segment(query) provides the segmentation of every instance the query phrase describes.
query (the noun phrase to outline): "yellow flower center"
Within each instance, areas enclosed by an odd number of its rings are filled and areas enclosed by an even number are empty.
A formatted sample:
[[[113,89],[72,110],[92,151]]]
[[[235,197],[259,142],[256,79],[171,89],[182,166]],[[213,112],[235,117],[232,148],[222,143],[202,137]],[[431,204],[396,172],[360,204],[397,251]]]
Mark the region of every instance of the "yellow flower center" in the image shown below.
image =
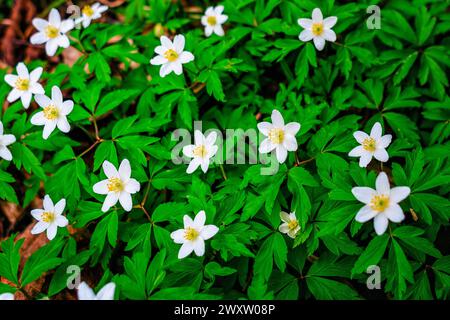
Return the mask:
[[[389,197],[385,195],[377,195],[373,197],[372,198],[369,205],[374,211],[381,212],[385,210],[389,205]]]
[[[207,19],[207,23],[211,26],[215,26],[217,24],[217,20],[216,17],[212,16],[208,16]]]
[[[288,224],[289,231],[290,229],[291,231],[296,229],[299,225],[298,220],[291,220]]]
[[[284,140],[284,132],[283,130],[278,128],[274,128],[269,130],[268,137],[271,142],[275,144],[281,144]]]
[[[313,23],[312,28],[312,33],[316,36],[320,36],[323,32],[324,31],[323,28],[323,24],[321,23]]]
[[[89,17],[90,17],[94,14],[94,10],[90,7],[92,6],[87,5],[83,7],[82,12],[84,14]]]
[[[109,191],[112,192],[119,192],[123,190],[124,188],[123,182],[118,178],[110,178],[107,185]]]
[[[57,37],[59,33],[59,30],[55,27],[51,25],[48,25],[45,29],[45,33],[47,37],[52,39]]]
[[[28,90],[29,86],[29,79],[17,78],[15,85],[16,89],[23,91],[24,91]]]
[[[193,241],[194,240],[199,236],[199,232],[196,229],[189,227],[186,230],[185,228],[185,233],[184,238],[189,241]]]
[[[49,120],[54,120],[58,118],[59,116],[59,112],[58,108],[57,108],[53,105],[48,105],[48,106],[44,108],[43,113],[44,113],[44,117]]]
[[[55,220],[55,216],[53,212],[44,212],[41,217],[43,222],[49,223],[53,222]]]
[[[193,151],[193,154],[198,157],[204,158],[207,154],[207,151],[204,145],[199,145],[201,146],[196,146]]]
[[[376,140],[371,137],[367,137],[362,143],[363,148],[367,151],[374,152],[376,149]]]
[[[164,54],[164,57],[171,62],[175,61],[177,60],[179,55],[178,54],[175,50],[171,49],[167,50]]]

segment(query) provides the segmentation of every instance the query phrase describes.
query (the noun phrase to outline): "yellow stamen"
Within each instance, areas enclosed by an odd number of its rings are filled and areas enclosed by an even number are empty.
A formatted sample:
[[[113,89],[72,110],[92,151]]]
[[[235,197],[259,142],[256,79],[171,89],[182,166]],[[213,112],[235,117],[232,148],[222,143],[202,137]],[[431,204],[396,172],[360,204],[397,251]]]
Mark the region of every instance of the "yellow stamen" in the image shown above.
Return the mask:
[[[178,54],[175,50],[171,49],[167,50],[164,54],[164,57],[171,62],[175,61],[177,60],[179,55]]]
[[[15,85],[16,89],[23,91],[24,91],[28,90],[29,86],[29,79],[17,78]]]
[[[313,23],[312,28],[312,32],[315,36],[319,36],[323,33],[324,29],[323,28],[323,24],[321,23]]]
[[[373,197],[372,198],[369,205],[374,211],[381,212],[385,210],[389,205],[389,197],[386,195],[377,195]]]
[[[211,26],[215,26],[217,24],[217,20],[215,16],[208,16],[207,19],[207,23]]]
[[[94,14],[94,10],[90,7],[92,6],[87,5],[83,7],[82,12],[84,14],[89,17],[90,17]]]
[[[298,220],[290,220],[290,223],[289,221],[288,226],[289,230],[293,231],[294,230],[299,226]]]
[[[45,223],[50,223],[54,221],[55,220],[55,216],[53,212],[44,212],[41,217],[42,221],[47,222]]]
[[[374,152],[376,149],[376,140],[371,137],[367,137],[362,143],[363,148],[367,151]]]
[[[107,185],[109,191],[112,192],[119,192],[123,190],[124,188],[123,182],[118,178],[110,178]]]
[[[199,232],[196,229],[189,227],[185,229],[185,233],[184,238],[189,241],[193,241],[194,240],[199,236]]]
[[[193,151],[193,154],[198,157],[204,158],[207,154],[207,151],[204,145],[199,145],[201,146],[196,146]]]
[[[53,105],[48,105],[48,106],[44,108],[43,113],[44,113],[44,117],[49,120],[54,120],[58,118],[59,116],[59,112],[58,108],[57,108]]]
[[[48,38],[56,38],[58,36],[59,32],[59,30],[55,27],[51,25],[48,25],[45,29],[45,34],[46,34]]]
[[[275,144],[281,144],[284,140],[284,132],[283,130],[278,128],[274,128],[269,130],[268,137],[271,142]]]

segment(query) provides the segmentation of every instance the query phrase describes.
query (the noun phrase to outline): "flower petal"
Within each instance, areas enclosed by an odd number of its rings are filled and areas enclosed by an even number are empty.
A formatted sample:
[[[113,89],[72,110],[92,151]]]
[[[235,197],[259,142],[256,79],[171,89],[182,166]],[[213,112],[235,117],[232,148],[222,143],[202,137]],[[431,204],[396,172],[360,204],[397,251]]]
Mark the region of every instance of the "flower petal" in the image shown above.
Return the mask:
[[[291,122],[287,124],[286,125],[284,129],[285,133],[286,133],[295,137],[299,130],[300,130],[301,126],[299,123],[295,122]]]
[[[101,208],[102,212],[106,212],[113,206],[117,203],[119,198],[119,194],[114,192],[109,192],[111,193],[108,193]]]
[[[183,244],[180,249],[178,255],[178,259],[182,259],[189,255],[194,249],[192,242],[188,241],[184,243]]]
[[[366,132],[360,131],[355,131],[353,135],[357,142],[361,144],[364,143],[362,142],[370,136],[365,133]]]
[[[205,240],[207,240],[213,237],[219,230],[219,229],[217,226],[213,225],[206,225],[201,229],[200,236]]]
[[[288,151],[296,151],[298,147],[296,138],[294,136],[290,135],[285,135],[284,142],[283,140],[283,145],[286,149]]]
[[[382,128],[380,123],[378,122],[376,122],[372,128],[370,134],[370,136],[376,140],[379,140],[381,138],[382,132]]]
[[[47,235],[47,237],[50,241],[54,239],[57,233],[57,228],[59,227],[55,224],[53,223],[49,225],[46,231]]]
[[[278,145],[276,148],[276,155],[277,159],[281,165],[283,163],[286,161],[288,152],[287,152],[286,148],[282,145]]]
[[[322,37],[326,40],[331,42],[335,42],[336,40],[336,33],[332,30],[326,30],[326,28],[323,32]]]
[[[272,112],[271,117],[272,123],[275,128],[283,128],[284,126],[284,120],[281,114],[278,110],[274,109]]]
[[[98,293],[96,297],[98,301],[99,300],[114,300],[115,289],[116,287],[115,283],[111,282],[107,284],[98,292]]]
[[[56,121],[46,121],[45,125],[44,126],[43,134],[43,138],[45,141],[49,137],[56,127],[57,123]]]
[[[383,213],[389,220],[393,222],[398,223],[402,222],[405,218],[405,216],[402,209],[401,208],[397,203],[392,203]]]
[[[120,164],[118,172],[121,180],[126,181],[130,179],[131,175],[131,168],[130,163],[128,159],[123,159],[125,160],[122,160],[121,164]]]
[[[137,180],[133,179],[130,179],[127,183],[125,187],[125,191],[131,194],[134,194],[140,191],[140,184]]]
[[[35,69],[30,73],[30,82],[35,82],[39,81],[40,78],[42,74],[43,70],[43,68],[41,67],[39,67]]]
[[[103,163],[102,167],[105,174],[108,178],[114,178],[119,176],[119,174],[117,170],[114,165],[110,162],[106,160]]]
[[[275,149],[276,147],[276,145],[272,143],[269,139],[264,139],[261,143],[259,147],[259,152],[262,153],[268,153]]]
[[[401,202],[403,200],[408,197],[411,191],[409,187],[403,186],[401,187],[395,187],[390,190],[390,195],[389,197],[391,202],[397,203]]]
[[[376,180],[376,189],[379,194],[383,194],[388,195],[390,194],[390,186],[388,178],[385,172],[380,172]]]
[[[374,153],[373,155],[375,159],[379,160],[381,162],[387,162],[389,158],[389,156],[387,152],[384,148],[377,148]]]
[[[26,66],[23,62],[21,62],[17,64],[16,69],[19,77],[23,79],[29,79],[29,74],[28,70]]]
[[[53,26],[57,28],[59,28],[59,27],[61,23],[61,18],[59,13],[57,9],[54,8],[50,10],[49,17],[49,23]]]
[[[311,29],[312,27],[313,21],[310,19],[304,18],[302,18],[297,20],[298,24],[305,29]]]
[[[383,136],[382,136],[378,142],[379,147],[386,148],[389,146],[392,140],[392,135],[388,134]]]
[[[333,27],[337,23],[337,19],[338,20],[336,16],[332,16],[325,18],[323,21],[323,26],[325,29],[329,29]]]
[[[54,213],[57,215],[61,215],[63,212],[65,208],[66,204],[66,200],[64,198],[60,200],[60,201],[55,204],[54,209]]]
[[[96,300],[96,296],[93,290],[84,282],[83,282],[79,284],[77,293],[78,295],[78,300]]]
[[[183,52],[185,45],[185,37],[182,35],[177,35],[174,37],[173,44],[174,50],[179,54],[181,54]]]
[[[43,206],[45,211],[52,212],[54,212],[54,206],[53,202],[50,197],[49,195],[45,195],[43,202]]]
[[[187,168],[186,173],[190,174],[194,172],[201,164],[201,161],[197,158],[193,158],[195,159],[192,159]]]
[[[359,157],[361,156],[366,152],[363,146],[359,145],[351,150],[348,155],[351,157]]]
[[[312,13],[312,18],[313,22],[322,22],[323,20],[323,16],[321,11],[320,8],[315,8]]]
[[[358,201],[359,201],[366,204],[370,203],[372,197],[376,195],[376,191],[374,189],[367,187],[353,187],[351,191],[352,193]]]
[[[205,244],[203,238],[199,237],[198,237],[193,244],[195,254],[198,256],[203,256],[205,252]]]
[[[271,123],[267,122],[261,122],[257,124],[258,131],[259,130],[264,136],[268,136],[269,132],[273,127],[273,126]]]
[[[103,180],[94,184],[93,189],[94,192],[98,194],[108,194],[109,190],[108,189],[108,182],[110,182],[106,179],[104,180]]]
[[[178,229],[170,234],[170,236],[174,241],[175,243],[180,244],[184,243],[186,241],[184,237],[185,233],[185,230],[183,229]]]
[[[206,215],[204,210],[202,210],[198,212],[194,219],[194,220],[193,224],[194,228],[200,229],[204,226],[206,219]]]
[[[58,227],[66,227],[68,224],[69,223],[67,218],[65,216],[61,215],[57,217],[56,218],[55,222]]]
[[[131,195],[127,192],[121,192],[119,197],[119,201],[122,206],[124,210],[128,212],[132,210],[132,199]]]
[[[365,205],[359,210],[355,218],[356,221],[362,223],[364,223],[368,221],[376,216],[378,212],[375,211],[371,209],[369,205]]]
[[[321,37],[314,37],[313,40],[315,46],[318,51],[322,51],[325,45],[325,39]]]
[[[383,214],[381,213],[377,215],[376,215],[374,219],[374,227],[377,234],[378,235],[383,235],[386,230],[388,226],[389,221],[387,217]]]
[[[34,226],[31,231],[31,234],[36,235],[34,234],[39,234],[45,231],[49,226],[49,224],[45,222],[41,221],[38,221]]]
[[[364,152],[361,156],[359,162],[359,166],[365,168],[371,162],[372,158],[372,153],[368,151],[364,151]]]

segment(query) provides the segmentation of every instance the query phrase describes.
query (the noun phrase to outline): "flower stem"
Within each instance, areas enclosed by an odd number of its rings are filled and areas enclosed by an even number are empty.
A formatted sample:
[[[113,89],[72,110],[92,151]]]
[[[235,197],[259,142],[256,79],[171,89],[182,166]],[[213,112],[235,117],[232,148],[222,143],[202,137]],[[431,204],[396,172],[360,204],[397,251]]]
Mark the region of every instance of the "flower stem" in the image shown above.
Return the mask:
[[[219,166],[221,170],[222,175],[225,181],[226,179],[227,181],[227,177],[222,164],[219,165]]]

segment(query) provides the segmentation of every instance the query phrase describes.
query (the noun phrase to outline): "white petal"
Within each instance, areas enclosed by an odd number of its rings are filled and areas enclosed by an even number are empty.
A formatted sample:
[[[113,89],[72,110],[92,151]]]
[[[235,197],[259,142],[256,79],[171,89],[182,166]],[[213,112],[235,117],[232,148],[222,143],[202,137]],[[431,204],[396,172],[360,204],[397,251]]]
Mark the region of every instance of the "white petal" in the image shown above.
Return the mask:
[[[381,138],[382,132],[382,128],[380,123],[378,122],[376,122],[372,128],[370,134],[370,136],[376,140],[379,140]]]
[[[178,254],[178,258],[181,259],[182,259],[189,255],[194,249],[194,248],[191,242],[189,241],[184,243],[183,244],[180,249]]]
[[[257,124],[257,127],[259,130],[263,135],[268,136],[269,130],[270,130],[274,127],[273,126],[271,123],[267,122],[262,122]]]
[[[410,192],[411,191],[409,187],[404,186],[402,187],[395,187],[390,190],[390,195],[389,197],[391,202],[398,203],[400,202],[409,196]]]
[[[297,21],[300,26],[305,29],[311,29],[312,27],[313,21],[311,19],[301,18],[302,19],[298,19]]]
[[[33,18],[32,23],[35,28],[40,31],[45,29],[48,25],[48,21],[41,18]]]
[[[323,34],[321,36],[326,40],[331,42],[335,42],[336,40],[336,35],[334,31],[332,30],[326,30],[326,28],[323,32]]]
[[[277,160],[278,160],[280,164],[284,163],[287,158],[287,152],[286,148],[282,145],[278,145],[276,148],[276,154]]]
[[[189,227],[193,227],[194,223],[194,222],[188,215],[184,215],[183,218],[184,227],[185,229]]]
[[[294,136],[290,135],[285,135],[285,137],[283,143],[284,149],[285,147],[287,151],[296,151],[298,147],[296,138]]]
[[[389,158],[389,156],[387,152],[384,148],[377,148],[374,153],[373,156],[378,160],[381,162],[387,162]]]
[[[42,85],[37,82],[33,82],[35,83],[30,83],[30,86],[29,91],[34,94],[45,94],[44,87],[43,89]]]
[[[68,19],[63,21],[62,21],[59,29],[61,33],[65,33],[69,31],[74,28],[74,21],[72,19]]]
[[[65,116],[61,116],[58,120],[57,122],[57,126],[61,132],[62,132],[66,133],[70,131],[70,124],[68,122],[67,118]]]
[[[205,244],[203,238],[199,237],[198,237],[193,244],[195,254],[198,256],[203,256],[205,252]]]
[[[30,73],[30,82],[35,82],[39,81],[40,78],[42,74],[43,70],[43,68],[41,67],[39,67],[35,69]]]
[[[61,199],[60,201],[55,204],[54,208],[54,212],[56,215],[60,215],[62,214],[64,210],[66,205],[66,201],[65,199]]]
[[[182,150],[183,154],[188,157],[193,158],[194,156],[193,152],[195,148],[195,145],[186,145],[188,146],[184,146]]]
[[[225,23],[228,19],[228,16],[226,15],[220,14],[222,15],[218,15],[216,18],[217,20],[217,24],[223,25],[221,24]]]
[[[171,63],[172,69],[176,75],[181,75],[183,71],[182,65],[181,63],[176,61]]]
[[[56,37],[55,39],[51,39],[47,41],[45,46],[46,52],[48,56],[54,56],[58,48],[58,43]]]
[[[279,226],[279,231],[282,233],[287,234],[290,230],[289,225],[288,227],[288,223],[284,223]]]
[[[164,53],[168,50],[165,47],[161,46],[157,46],[154,50],[154,52],[161,56],[164,56]]]
[[[191,52],[185,51],[181,53],[178,59],[179,62],[183,64],[188,63],[194,60],[195,59],[193,54]]]
[[[315,8],[312,13],[312,18],[313,22],[322,22],[323,20],[323,16],[321,11],[320,8]]]
[[[41,220],[41,216],[44,211],[43,209],[34,209],[31,211],[31,215],[34,216],[32,217],[39,221]]]
[[[398,223],[402,222],[405,218],[405,216],[402,209],[401,208],[397,203],[392,203],[383,213],[389,220],[393,222]]]
[[[66,227],[68,224],[69,223],[67,218],[65,216],[61,215],[57,217],[56,216],[56,220],[55,222],[58,227]]]
[[[65,35],[60,35],[57,39],[58,46],[64,48],[68,48],[70,46],[70,42],[69,38]]]
[[[98,292],[97,296],[97,300],[114,300],[114,297],[116,285],[112,282],[107,284]]]
[[[378,142],[379,147],[386,148],[389,146],[392,140],[392,135],[388,134],[383,136],[382,136]]]
[[[364,143],[362,142],[370,136],[365,133],[366,132],[360,131],[355,131],[353,135],[357,142],[361,144]]]
[[[84,282],[83,282],[79,284],[77,294],[78,292],[78,300],[96,300],[96,296],[92,289]]]
[[[224,36],[224,31],[222,27],[218,22],[214,27],[214,33],[219,36]]]
[[[93,187],[93,191],[98,194],[108,194],[109,190],[108,189],[108,181],[107,179],[96,183]]]
[[[53,102],[56,106],[61,106],[63,102],[63,98],[62,93],[59,87],[57,86],[53,86],[51,91],[52,95],[52,98],[51,98]]]
[[[57,122],[55,121],[46,121],[45,126],[44,124],[43,135],[43,139],[48,139],[48,138],[54,130],[56,128]]]
[[[118,193],[114,193],[110,192],[112,193],[108,193],[105,199],[101,210],[104,212],[107,212],[110,208],[116,204],[119,198],[119,197]]]
[[[259,147],[259,152],[265,154],[263,153],[268,153],[275,149],[276,147],[275,143],[274,145],[268,138],[262,141]]]
[[[118,171],[120,178],[122,181],[126,181],[130,179],[131,175],[131,168],[130,163],[128,159],[124,159],[121,163]]]
[[[21,100],[23,105],[25,109],[28,109],[29,106],[32,98],[32,93],[30,92],[24,92],[21,96]]]
[[[374,189],[367,187],[353,187],[351,191],[352,193],[358,201],[359,201],[366,204],[370,203],[372,197],[376,195],[376,191]]]
[[[47,237],[50,241],[54,239],[57,233],[57,228],[58,228],[56,224],[53,223],[49,225],[47,229]]]
[[[3,135],[2,142],[3,146],[8,146],[16,142],[16,138],[15,136],[11,134],[6,134],[8,135]]]
[[[0,120],[0,135],[3,135],[4,131],[4,127],[2,122]]]
[[[59,28],[59,27],[61,23],[61,18],[59,13],[58,10],[53,8],[54,9],[51,9],[49,16],[49,23],[53,26],[57,28]]]
[[[337,22],[337,17],[335,16],[331,16],[326,18],[323,20],[323,26],[325,29],[329,29],[333,27]]]
[[[286,125],[284,129],[285,133],[291,135],[295,137],[295,136],[298,132],[300,130],[301,126],[299,123],[295,122],[291,122],[287,124]]]
[[[60,108],[60,113],[65,116],[69,115],[72,112],[74,104],[72,100],[68,100],[63,102]]]
[[[362,223],[364,223],[370,220],[376,216],[377,214],[377,212],[371,209],[369,205],[365,205],[359,210],[355,218],[356,221]]]
[[[4,294],[0,294],[0,301],[9,301],[14,300],[14,294],[10,293],[2,293]]]
[[[272,123],[275,128],[283,128],[284,126],[284,120],[281,114],[278,110],[274,109],[272,112],[271,117]]]
[[[213,131],[207,135],[205,139],[205,144],[208,146],[213,146],[216,141],[217,137],[217,133],[214,131]]]
[[[387,229],[389,220],[388,219],[384,214],[380,213],[381,214],[376,215],[374,219],[374,227],[377,234],[378,235],[382,235],[386,230]]]
[[[168,61],[165,57],[164,57],[160,55],[159,55],[155,57],[150,60],[150,63],[153,65],[161,65],[169,62]]]
[[[166,50],[170,49],[174,49],[174,47],[172,41],[167,37],[163,35],[163,36],[160,37],[161,44]]]
[[[218,150],[218,146],[216,145],[214,145],[210,147],[208,151],[207,156],[209,158],[213,157],[217,152]]]
[[[199,229],[200,229],[204,226],[206,219],[206,215],[204,210],[202,210],[198,212],[198,213],[195,217],[193,223],[194,228]]]
[[[364,150],[364,151],[361,156],[359,162],[359,166],[365,168],[371,162],[372,158],[372,153],[368,151]]]
[[[131,195],[127,192],[121,192],[119,197],[119,201],[122,206],[124,210],[128,212],[132,210],[132,199]]]
[[[280,214],[280,219],[284,222],[289,223],[291,220],[291,218],[289,214],[283,211],[281,211]]]
[[[32,228],[31,233],[31,234],[36,235],[34,234],[39,234],[45,231],[49,226],[49,224],[45,222],[41,221],[40,221],[35,224],[36,225]]]
[[[201,161],[197,158],[193,158],[195,159],[192,159],[187,168],[186,173],[190,174],[194,172],[201,164]]]
[[[40,94],[39,95],[35,95],[35,100],[40,107],[44,108],[51,104],[52,104],[52,100],[48,97],[46,95]]]
[[[185,44],[185,37],[182,35],[177,35],[174,37],[173,44],[174,48],[177,53],[180,54],[183,52]]]
[[[180,244],[184,243],[186,241],[184,237],[185,233],[185,230],[183,229],[178,229],[170,234],[170,236],[174,241],[175,243]]]
[[[325,45],[325,39],[321,37],[314,37],[313,40],[315,46],[318,51],[322,51]]]
[[[168,64],[163,64],[160,69],[160,76],[163,77],[164,77],[172,72],[173,68],[172,70],[172,64],[170,63],[166,63]]]
[[[213,9],[215,14],[217,15],[221,15],[224,9],[224,6],[223,5],[219,5],[217,6]]]
[[[15,87],[15,84],[18,78],[18,76],[17,75],[7,74],[4,78],[5,82],[12,87]]]
[[[133,179],[130,179],[127,183],[125,187],[125,191],[131,194],[132,194],[136,193],[140,191],[140,184],[137,180]]]
[[[53,202],[49,196],[50,195],[45,195],[43,202],[44,210],[50,212],[54,212],[54,206]]]
[[[197,130],[195,130],[194,133],[194,144],[197,145],[204,145],[205,143],[205,138],[201,131]]]
[[[380,172],[376,180],[376,189],[379,194],[383,194],[388,195],[390,194],[390,186],[388,178],[385,172]]]
[[[20,98],[23,92],[15,88],[11,90],[7,97],[8,102],[12,103],[13,102]]]
[[[366,151],[365,151],[363,146],[359,145],[351,150],[348,155],[351,157],[359,157],[363,155]]]
[[[304,29],[299,35],[299,39],[304,42],[310,41],[314,36],[310,29]]]
[[[200,233],[200,236],[205,240],[207,240],[213,237],[219,230],[219,229],[217,226],[213,225],[207,225],[203,227]]]
[[[30,43],[33,44],[38,44],[36,45],[42,44],[48,41],[48,37],[46,36],[44,32],[38,32],[34,34],[30,37]]]
[[[205,158],[201,160],[201,168],[204,173],[206,173],[209,167],[209,164],[210,162],[208,158]]]
[[[207,37],[211,36],[214,30],[214,28],[208,24],[207,26],[206,24],[205,31],[205,36]]]
[[[12,154],[9,150],[9,149],[3,146],[0,146],[0,158],[2,158],[7,161],[11,161],[12,159]]]
[[[16,69],[19,77],[23,79],[29,79],[29,74],[28,70],[26,66],[23,62],[21,62],[17,64]]]
[[[108,178],[115,178],[119,176],[119,174],[117,170],[114,165],[110,162],[106,160],[103,163],[102,167],[105,174]]]

